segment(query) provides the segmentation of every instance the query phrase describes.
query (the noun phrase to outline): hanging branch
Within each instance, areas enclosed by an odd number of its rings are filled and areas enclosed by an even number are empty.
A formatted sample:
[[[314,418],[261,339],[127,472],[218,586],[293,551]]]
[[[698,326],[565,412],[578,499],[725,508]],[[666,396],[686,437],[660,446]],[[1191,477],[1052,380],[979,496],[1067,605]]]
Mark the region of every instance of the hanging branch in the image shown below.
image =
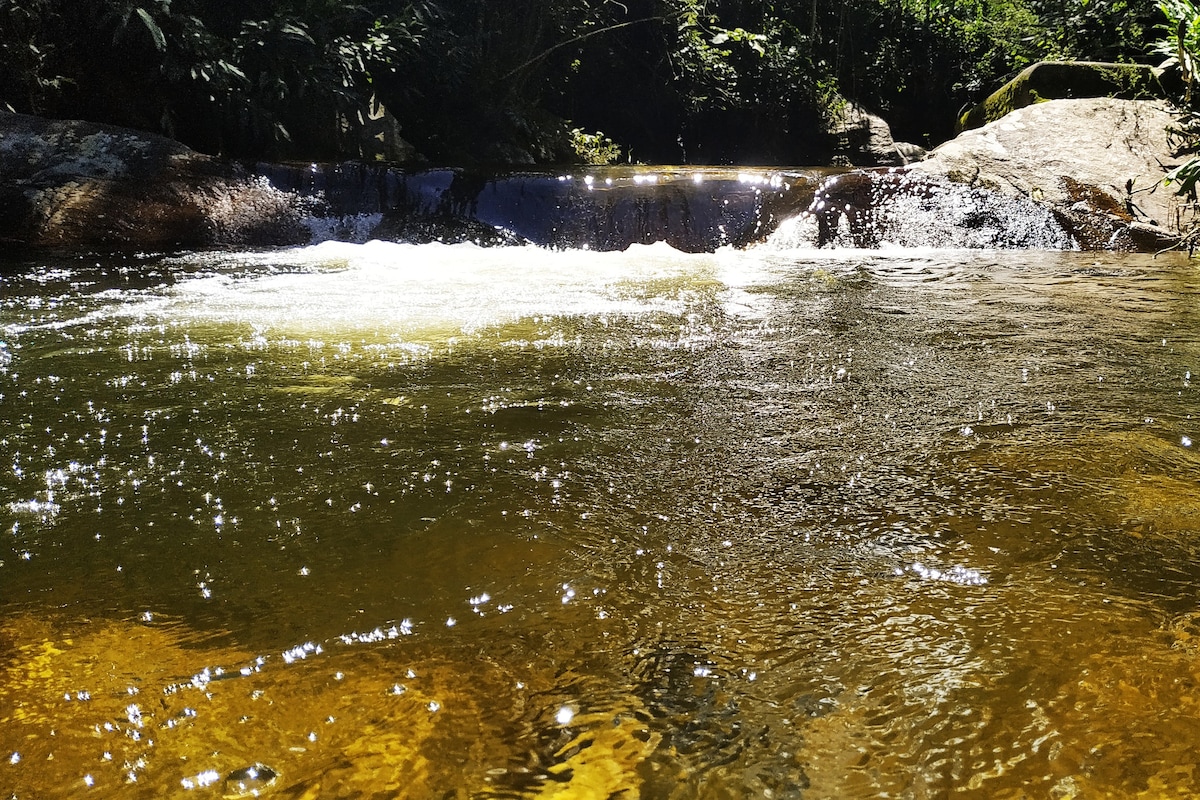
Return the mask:
[[[669,17],[660,15],[615,24],[581,34],[552,46],[500,76],[499,80],[506,80],[518,72],[545,58],[558,49],[587,39],[597,35],[639,24],[656,21],[663,21]]]

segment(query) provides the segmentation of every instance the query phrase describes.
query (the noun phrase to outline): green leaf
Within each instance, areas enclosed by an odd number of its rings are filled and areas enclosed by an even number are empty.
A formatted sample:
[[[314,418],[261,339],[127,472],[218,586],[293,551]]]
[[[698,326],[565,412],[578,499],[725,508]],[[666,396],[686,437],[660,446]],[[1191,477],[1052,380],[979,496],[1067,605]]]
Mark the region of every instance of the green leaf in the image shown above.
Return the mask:
[[[226,72],[235,76],[243,80],[247,80],[247,76],[245,74],[240,68],[233,64],[223,60],[219,60],[216,64]]]
[[[1167,173],[1163,180],[1166,186],[1176,184],[1175,192],[1176,196],[1185,196],[1195,203],[1197,199],[1197,190],[1200,179],[1200,159],[1191,159]]]
[[[161,53],[166,51],[167,42],[164,33],[149,13],[143,7],[137,7],[135,10],[153,39],[156,49]]]
[[[278,31],[286,36],[303,41],[310,44],[315,44],[315,42],[307,30],[302,26],[288,22],[283,24]]]

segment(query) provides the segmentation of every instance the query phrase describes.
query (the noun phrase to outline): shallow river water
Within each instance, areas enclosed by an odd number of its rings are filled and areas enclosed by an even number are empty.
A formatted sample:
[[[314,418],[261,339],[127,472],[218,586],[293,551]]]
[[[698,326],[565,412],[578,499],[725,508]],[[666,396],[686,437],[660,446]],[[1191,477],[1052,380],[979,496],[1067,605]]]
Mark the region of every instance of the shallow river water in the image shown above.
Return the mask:
[[[659,245],[619,253],[368,243],[268,252],[6,263],[0,277],[0,793],[4,798],[433,797],[695,798],[1178,797],[1200,793],[1200,397],[1200,272],[1184,258],[1044,252],[733,250],[689,256]]]

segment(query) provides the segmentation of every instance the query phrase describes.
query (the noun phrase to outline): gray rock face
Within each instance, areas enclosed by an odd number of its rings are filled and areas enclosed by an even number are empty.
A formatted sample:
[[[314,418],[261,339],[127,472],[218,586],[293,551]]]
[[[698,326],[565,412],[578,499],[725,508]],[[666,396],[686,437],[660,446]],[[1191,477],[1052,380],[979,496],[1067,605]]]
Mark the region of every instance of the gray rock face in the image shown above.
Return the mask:
[[[983,127],[965,132],[934,150],[927,159],[913,166],[913,170],[1040,203],[1052,210],[1085,249],[1150,250],[1168,244],[1177,230],[1181,203],[1162,182],[1165,169],[1181,162],[1168,140],[1167,129],[1174,120],[1165,103],[1158,101],[1093,98],[1054,100],[1023,107]]]
[[[0,113],[0,242],[43,247],[160,249],[241,243],[280,244],[308,239],[295,199],[274,190],[262,180],[241,176],[236,168],[197,153],[170,139],[127,129],[78,121],[49,120],[18,114]]]
[[[885,120],[852,101],[847,101],[837,121],[830,128],[829,132],[835,141],[833,161],[844,166],[899,166],[917,161],[924,157],[925,150],[914,144],[894,141],[889,125]]]

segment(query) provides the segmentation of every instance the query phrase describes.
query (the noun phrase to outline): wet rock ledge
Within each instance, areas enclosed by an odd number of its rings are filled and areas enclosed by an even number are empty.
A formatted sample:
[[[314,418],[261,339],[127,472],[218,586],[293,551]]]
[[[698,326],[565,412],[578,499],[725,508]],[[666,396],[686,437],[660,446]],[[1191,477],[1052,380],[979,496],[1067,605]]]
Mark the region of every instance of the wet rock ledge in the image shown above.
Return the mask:
[[[1184,160],[1171,144],[1167,130],[1175,122],[1166,101],[1102,98],[1054,99],[1018,108],[981,127],[966,131],[935,149],[927,159],[912,167],[912,174],[945,178],[971,187],[1031,202],[1048,209],[1084,250],[1155,251],[1173,244],[1182,225],[1184,209],[1169,187],[1162,185],[1164,172]]]
[[[785,175],[785,189],[735,186],[731,190],[707,180],[702,198],[687,180],[651,189],[638,186],[599,205],[590,195],[584,212],[541,184],[555,182],[549,175],[533,176],[510,193],[521,214],[500,209],[489,218],[485,201],[500,179],[479,178],[466,199],[443,209],[467,181],[454,170],[430,171],[416,178],[398,171],[358,165],[389,181],[367,180],[376,208],[338,208],[329,191],[311,191],[287,181],[193,152],[173,140],[131,130],[77,121],[55,121],[0,112],[0,245],[30,248],[166,250],[220,246],[273,246],[311,242],[313,214],[382,215],[367,235],[418,241],[442,237],[448,213],[465,233],[457,239],[502,244],[514,238],[557,246],[573,245],[554,236],[586,223],[597,230],[581,245],[614,249],[655,237],[663,226],[680,225],[690,237],[675,246],[710,250],[716,244],[744,245],[767,238],[784,219],[809,209],[820,224],[816,244],[876,246],[884,241],[922,246],[1019,247],[1077,247],[1096,250],[1154,251],[1174,245],[1183,221],[1183,206],[1162,181],[1163,172],[1181,160],[1167,138],[1173,118],[1164,101],[1096,98],[1049,100],[1016,109],[935,149],[926,160],[900,168],[848,172],[821,182],[818,171]],[[933,222],[953,228],[942,242],[929,237]],[[669,189],[679,195],[667,204],[659,195]],[[435,234],[425,231],[425,222],[437,222]],[[720,206],[708,214],[700,200]],[[717,241],[705,233],[710,228],[721,231]],[[535,223],[555,231],[534,231]]]
[[[935,149],[927,159],[902,169],[857,170],[828,178],[817,190],[807,214],[817,222],[817,246],[877,247],[884,243],[913,247],[1024,248],[1154,252],[1174,247],[1190,212],[1162,181],[1165,171],[1182,160],[1170,145],[1167,129],[1173,118],[1163,101],[1093,98],[1051,100],[1021,107],[980,128],[967,131]]]

